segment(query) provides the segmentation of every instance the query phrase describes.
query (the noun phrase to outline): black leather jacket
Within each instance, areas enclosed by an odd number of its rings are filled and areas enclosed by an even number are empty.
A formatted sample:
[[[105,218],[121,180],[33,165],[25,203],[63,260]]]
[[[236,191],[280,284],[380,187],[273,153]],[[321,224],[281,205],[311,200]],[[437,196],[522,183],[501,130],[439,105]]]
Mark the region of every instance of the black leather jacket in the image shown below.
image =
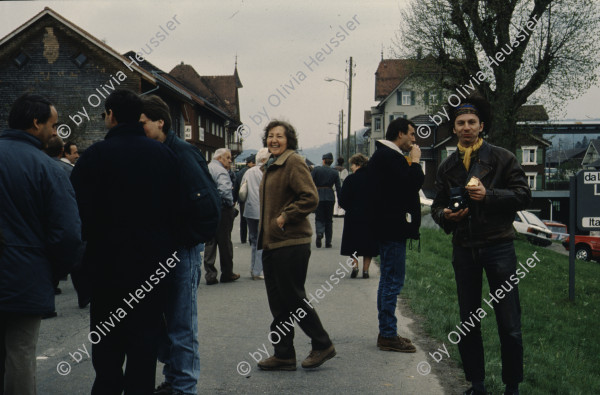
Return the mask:
[[[436,195],[432,207],[432,216],[434,220],[447,233],[453,232],[453,243],[465,247],[483,247],[515,239],[513,223],[516,212],[527,207],[531,199],[531,194],[525,174],[514,155],[506,149],[489,144],[484,141],[478,152],[478,157],[471,165],[468,174],[460,158],[458,150],[451,155],[439,166],[435,183]],[[486,195],[483,201],[468,201],[469,215],[459,222],[448,221],[444,218],[443,209],[448,207],[450,196],[450,188],[465,186],[472,176],[479,178],[486,189]]]

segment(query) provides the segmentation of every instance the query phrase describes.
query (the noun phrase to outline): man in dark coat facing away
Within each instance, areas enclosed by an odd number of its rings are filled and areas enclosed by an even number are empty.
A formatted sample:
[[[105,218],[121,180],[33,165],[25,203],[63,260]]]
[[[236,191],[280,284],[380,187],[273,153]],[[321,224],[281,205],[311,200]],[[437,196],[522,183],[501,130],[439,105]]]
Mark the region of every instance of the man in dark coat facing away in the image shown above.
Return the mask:
[[[41,150],[56,133],[58,115],[54,106],[46,99],[38,95],[25,94],[15,101],[9,115],[9,128],[0,137],[0,233],[4,235],[6,245],[0,256],[0,393],[27,395],[36,394],[36,348],[42,315],[55,311],[53,281],[66,275],[77,258],[81,241],[81,225],[78,215],[74,191],[64,170]]]
[[[326,244],[326,248],[332,248],[332,232],[333,212],[335,201],[335,197],[333,189],[335,185],[335,192],[339,201],[339,196],[341,188],[339,172],[330,167],[333,162],[333,157],[332,153],[323,154],[323,166],[315,167],[311,174],[318,191],[319,197],[319,202],[315,215],[316,241],[316,245],[319,249],[322,245],[322,239],[325,235]]]
[[[377,346],[383,351],[413,352],[417,351],[410,340],[397,335],[397,320],[395,314],[398,295],[404,284],[407,239],[419,239],[419,229],[421,220],[419,191],[424,181],[424,175],[419,162],[421,155],[419,147],[415,143],[415,124],[403,118],[398,118],[390,123],[386,132],[386,139],[376,141],[377,148],[367,166],[371,200],[370,229],[379,243],[380,265],[380,277],[377,300],[379,327]],[[409,152],[406,156],[403,152]]]
[[[154,392],[158,341],[161,329],[163,309],[170,273],[179,260],[176,254],[177,223],[181,220],[178,211],[179,172],[176,157],[166,145],[146,137],[142,124],[138,122],[142,111],[142,100],[132,91],[116,90],[105,100],[105,126],[110,129],[104,140],[93,145],[82,155],[73,171],[71,179],[76,192],[82,223],[83,238],[87,243],[84,260],[92,275],[93,281],[90,312],[91,329],[88,337],[92,344],[92,362],[97,375],[92,390],[93,395],[119,394],[124,390],[126,394],[150,394]],[[125,375],[121,369],[126,356],[127,362]]]

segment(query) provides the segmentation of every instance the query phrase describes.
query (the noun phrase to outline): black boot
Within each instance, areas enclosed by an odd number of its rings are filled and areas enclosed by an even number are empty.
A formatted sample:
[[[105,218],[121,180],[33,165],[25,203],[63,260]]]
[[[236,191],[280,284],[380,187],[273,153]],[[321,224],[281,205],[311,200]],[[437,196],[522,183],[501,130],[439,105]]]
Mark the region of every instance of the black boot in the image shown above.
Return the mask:
[[[317,233],[316,243],[316,247],[319,248],[323,247],[322,246],[322,242],[323,234],[319,233]]]

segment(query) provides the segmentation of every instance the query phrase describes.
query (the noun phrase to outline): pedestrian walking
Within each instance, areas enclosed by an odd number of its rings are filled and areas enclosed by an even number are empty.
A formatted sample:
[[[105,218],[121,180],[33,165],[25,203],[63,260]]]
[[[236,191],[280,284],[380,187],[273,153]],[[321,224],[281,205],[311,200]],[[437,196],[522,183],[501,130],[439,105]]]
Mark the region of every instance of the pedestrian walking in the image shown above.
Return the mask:
[[[415,124],[403,118],[398,118],[389,124],[384,140],[376,141],[377,149],[371,158],[367,167],[367,177],[369,181],[370,213],[370,230],[378,241],[380,258],[380,278],[377,296],[379,331],[377,346],[382,350],[414,353],[416,349],[410,340],[398,335],[396,313],[397,297],[404,285],[406,265],[406,245],[408,239],[419,239],[419,229],[421,220],[419,191],[424,181],[423,171],[419,163],[421,152],[415,141]]]
[[[340,205],[345,211],[344,223],[341,248],[341,255],[346,256],[352,256],[353,260],[353,269],[351,273],[351,278],[356,278],[359,272],[358,265],[358,256],[363,256],[363,265],[362,278],[369,278],[369,269],[372,258],[379,255],[377,242],[369,228],[369,185],[367,171],[368,158],[362,154],[358,153],[350,158],[350,164],[352,172],[345,180],[340,195]]]
[[[315,167],[311,174],[318,191],[319,203],[315,214],[316,242],[317,249],[321,247],[323,237],[325,237],[325,248],[332,248],[333,220],[333,212],[336,199],[339,200],[339,195],[341,188],[339,172],[329,166],[333,163],[333,157],[332,153],[327,153],[322,156],[322,166]]]
[[[481,96],[471,96],[461,105],[449,108],[450,123],[458,139],[458,149],[439,166],[435,184],[436,196],[432,205],[432,218],[447,233],[453,233],[452,244],[453,248],[452,261],[457,289],[461,322],[465,322],[481,308],[482,274],[484,269],[491,293],[497,295],[498,290],[504,295],[493,305],[501,344],[502,380],[506,386],[504,394],[514,395],[519,393],[518,386],[523,379],[523,350],[521,326],[521,310],[516,276],[517,260],[513,242],[515,235],[512,223],[517,211],[525,209],[532,198],[527,178],[515,155],[503,148],[489,144],[480,136],[491,129],[491,105]],[[479,320],[471,320],[475,323],[458,344],[466,379],[473,385],[464,393],[468,395],[486,394],[483,344]],[[459,205],[455,207],[450,206],[451,201]]]
[[[93,144],[78,160],[71,177],[78,201],[84,237],[87,241],[84,262],[89,268],[93,281],[90,309],[90,335],[95,341],[92,346],[92,361],[96,374],[92,390],[92,395],[119,394],[150,394],[154,391],[159,337],[161,333],[168,285],[172,278],[169,268],[177,265],[180,259],[177,255],[179,225],[182,217],[178,198],[180,189],[177,158],[167,146],[146,137],[143,127],[139,121],[142,110],[142,101],[133,91],[117,89],[107,97],[103,115],[108,132],[104,140]],[[109,328],[101,333],[98,328]],[[127,360],[124,373],[122,365]]]
[[[55,311],[53,282],[67,274],[77,260],[81,241],[81,226],[74,191],[64,170],[42,150],[56,133],[58,114],[53,104],[45,98],[37,95],[25,94],[13,103],[8,119],[9,129],[0,134],[0,231],[4,238],[4,249],[0,255],[0,394],[36,395],[36,349],[42,315]]]
[[[234,201],[238,202],[241,217],[240,218],[240,240],[242,244],[246,244],[248,233],[248,226],[246,218],[244,215],[245,207],[245,202],[240,200],[238,195],[241,187],[244,174],[251,168],[255,167],[256,163],[255,155],[249,155],[246,159],[246,165],[236,173],[235,181],[234,186]]]
[[[317,191],[304,159],[295,152],[298,146],[296,131],[289,123],[273,119],[265,128],[263,143],[269,150],[272,156],[265,165],[264,175],[260,187],[260,201],[261,207],[258,244],[263,250],[263,267],[268,300],[273,319],[269,329],[274,332],[281,322],[291,322],[295,319],[300,327],[311,340],[312,350],[309,355],[302,363],[302,368],[316,368],[336,355],[336,351],[313,306],[306,302],[305,283],[311,251],[312,230],[307,216],[316,209],[318,202]],[[287,332],[276,340],[275,336],[271,339],[275,350],[274,355],[258,363],[259,368],[265,370],[296,370],[296,354],[293,342],[294,338],[294,325],[286,325]]]
[[[263,175],[263,167],[270,155],[268,148],[262,148],[256,155],[256,165],[248,170],[243,176],[242,185],[246,183],[247,195],[243,215],[247,220],[249,232],[249,239],[252,251],[250,275],[253,280],[265,279],[262,273],[263,268],[262,261],[262,249],[257,247],[258,235],[258,228],[260,216],[260,185]]]
[[[340,183],[343,189],[344,181],[349,174],[347,169],[343,166],[344,164],[344,157],[338,157],[337,162],[337,166],[335,166],[335,170],[339,172],[340,179]],[[339,205],[338,196],[337,192],[335,195],[335,200],[333,216],[336,217],[343,217],[345,214],[345,210]]]

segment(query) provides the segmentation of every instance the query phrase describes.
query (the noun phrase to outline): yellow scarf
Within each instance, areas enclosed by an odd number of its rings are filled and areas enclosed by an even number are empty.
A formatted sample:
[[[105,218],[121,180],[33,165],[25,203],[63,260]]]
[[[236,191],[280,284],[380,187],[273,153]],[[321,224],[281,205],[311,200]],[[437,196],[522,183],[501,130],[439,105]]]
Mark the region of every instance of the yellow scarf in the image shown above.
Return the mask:
[[[459,143],[458,142],[457,146],[461,154],[464,154],[463,163],[467,171],[469,170],[470,166],[471,159],[471,155],[472,153],[480,148],[483,142],[483,138],[478,138],[477,142],[473,145],[469,147],[465,148]]]

